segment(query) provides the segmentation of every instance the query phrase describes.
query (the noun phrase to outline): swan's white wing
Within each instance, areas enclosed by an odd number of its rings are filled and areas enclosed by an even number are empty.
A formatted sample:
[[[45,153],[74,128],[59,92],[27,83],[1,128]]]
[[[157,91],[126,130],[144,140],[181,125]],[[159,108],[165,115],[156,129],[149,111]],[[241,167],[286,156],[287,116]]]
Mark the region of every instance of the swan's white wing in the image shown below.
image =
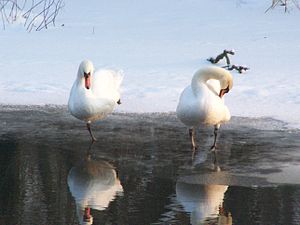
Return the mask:
[[[230,113],[227,107],[224,103],[224,100],[214,93],[210,92],[211,93],[207,94],[204,100],[204,105],[203,103],[202,107],[205,108],[206,115],[204,123],[207,124],[216,125],[227,121],[230,120]]]
[[[112,112],[116,104],[116,103],[113,99],[105,98],[94,98],[94,96],[89,96],[81,94],[74,92],[76,95],[72,96],[69,101],[69,109],[72,115],[81,120],[83,120],[87,122],[91,122],[93,121],[102,119]]]
[[[178,117],[185,125],[190,126],[197,126],[202,123],[205,119],[206,114],[205,110],[206,109],[202,107],[202,98],[199,98],[195,96],[190,85],[184,89],[184,90],[181,95],[179,101],[176,111]]]
[[[93,93],[96,98],[102,98],[113,99],[116,103],[120,98],[120,86],[122,82],[123,78],[123,74],[122,71],[116,71],[103,69],[95,72],[92,83],[92,89]]]
[[[188,86],[183,92],[180,97],[176,112],[178,117],[185,125],[193,127],[193,126],[197,126],[201,124],[207,124],[214,125],[230,120],[230,114],[228,108],[224,105],[224,101],[215,93],[210,90],[213,86],[210,88],[207,87],[207,85],[203,85],[202,88],[198,89],[197,95],[193,93],[191,86]],[[217,86],[215,84],[215,89]]]

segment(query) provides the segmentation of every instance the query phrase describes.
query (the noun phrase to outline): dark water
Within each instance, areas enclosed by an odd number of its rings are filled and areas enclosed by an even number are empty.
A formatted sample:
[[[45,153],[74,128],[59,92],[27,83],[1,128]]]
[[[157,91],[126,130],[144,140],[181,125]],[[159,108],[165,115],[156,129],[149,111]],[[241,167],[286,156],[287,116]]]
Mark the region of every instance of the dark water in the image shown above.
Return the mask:
[[[247,224],[278,224],[287,225],[300,223],[300,131],[286,128],[284,123],[267,118],[259,119],[233,118],[229,124],[222,127],[218,143],[219,150],[215,154],[209,151],[213,139],[212,128],[197,130],[197,138],[200,148],[195,154],[191,151],[187,130],[177,120],[174,114],[115,114],[93,126],[98,141],[91,147],[88,134],[83,123],[72,118],[64,108],[52,107],[12,107],[2,106],[0,113],[0,224],[11,225],[22,224],[26,225],[45,224],[95,224],[141,225],[154,224]],[[90,222],[82,222],[84,217],[90,209]]]

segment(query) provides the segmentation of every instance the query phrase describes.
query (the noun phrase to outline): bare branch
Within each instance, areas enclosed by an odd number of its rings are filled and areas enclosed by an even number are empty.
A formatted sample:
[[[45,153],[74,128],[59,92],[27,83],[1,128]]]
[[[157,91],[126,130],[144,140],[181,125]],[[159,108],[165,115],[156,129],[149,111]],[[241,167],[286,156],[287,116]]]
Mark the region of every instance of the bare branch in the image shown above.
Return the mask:
[[[230,70],[236,70],[240,73],[243,73],[250,69],[249,67],[243,66],[231,65],[233,66],[229,66],[228,69],[228,70],[232,71]]]
[[[5,26],[5,21],[2,9],[1,11],[1,16],[2,20],[3,28],[4,31],[6,27]]]
[[[0,0],[0,10],[3,27],[5,29],[7,23],[12,23],[16,22],[19,18],[23,18],[22,22],[27,31],[31,31],[35,27],[37,31],[48,28],[49,24],[55,25],[55,20],[61,9],[64,6],[63,1],[65,0],[37,0],[39,1],[33,0],[30,1],[26,0]]]
[[[300,7],[297,0],[272,0],[272,3],[270,7],[266,9],[265,13],[269,11],[270,9],[274,9],[275,7],[279,5],[280,6],[284,7],[284,11],[287,12],[288,12],[288,5],[292,5],[289,3],[291,3],[295,6],[300,10]]]
[[[228,55],[233,55],[235,54],[234,50],[227,50],[225,49],[225,50],[215,58],[211,57],[207,59],[210,62],[214,64],[218,63],[218,62],[224,58],[226,59],[227,66],[228,65],[230,65],[230,60]]]

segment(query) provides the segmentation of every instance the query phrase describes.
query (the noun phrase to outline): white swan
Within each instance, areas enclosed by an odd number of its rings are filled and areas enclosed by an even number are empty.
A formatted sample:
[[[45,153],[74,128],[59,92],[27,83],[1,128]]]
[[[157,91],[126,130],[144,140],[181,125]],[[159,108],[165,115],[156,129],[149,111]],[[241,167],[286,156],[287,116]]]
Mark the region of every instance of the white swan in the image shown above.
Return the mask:
[[[109,114],[113,111],[116,104],[120,104],[120,94],[119,90],[123,77],[120,73],[110,70],[101,70],[94,73],[94,67],[91,61],[85,59],[80,65],[78,70],[77,77],[75,81],[71,90],[68,105],[69,110],[73,116],[87,123],[87,128],[90,134],[93,141],[97,140],[92,133],[90,126],[91,122],[105,118]]]
[[[68,184],[70,191],[76,202],[77,214],[80,224],[93,224],[93,218],[90,214],[90,208],[98,210],[104,210],[108,207],[110,202],[112,201],[118,196],[122,195],[123,191],[123,188],[118,178],[114,167],[105,161],[96,161],[91,159],[90,155],[88,155],[85,161],[81,165],[77,167],[73,167],[70,171],[68,175]]]
[[[216,146],[217,132],[221,123],[230,120],[230,113],[227,107],[224,103],[224,94],[229,92],[231,90],[233,83],[232,75],[227,70],[216,67],[209,67],[196,72],[193,77],[190,85],[185,88],[180,97],[176,112],[181,122],[190,127],[189,131],[193,149],[196,149],[196,145],[194,137],[195,135],[195,127],[202,125],[215,125],[214,135],[215,135],[214,143],[211,149],[215,150]]]

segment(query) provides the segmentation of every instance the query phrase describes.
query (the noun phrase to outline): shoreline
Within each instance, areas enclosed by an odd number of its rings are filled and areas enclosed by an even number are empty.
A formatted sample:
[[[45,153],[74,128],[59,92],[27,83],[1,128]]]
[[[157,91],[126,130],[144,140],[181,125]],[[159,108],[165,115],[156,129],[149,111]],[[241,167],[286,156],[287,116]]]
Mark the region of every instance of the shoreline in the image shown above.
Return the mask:
[[[262,130],[273,130],[271,129],[280,130],[299,130],[300,127],[294,126],[290,123],[282,120],[267,116],[255,117],[238,116],[232,115],[231,120],[228,122],[220,126],[225,127],[231,127],[233,123],[242,123],[238,125],[240,125]],[[51,111],[56,110],[68,113],[67,105],[48,104],[42,105],[23,105],[15,104],[17,105],[9,104],[0,104],[0,112],[15,111]],[[107,117],[108,118],[114,115],[135,115],[143,117],[146,116],[176,116],[176,111],[162,112],[131,112],[115,110],[112,114]]]

